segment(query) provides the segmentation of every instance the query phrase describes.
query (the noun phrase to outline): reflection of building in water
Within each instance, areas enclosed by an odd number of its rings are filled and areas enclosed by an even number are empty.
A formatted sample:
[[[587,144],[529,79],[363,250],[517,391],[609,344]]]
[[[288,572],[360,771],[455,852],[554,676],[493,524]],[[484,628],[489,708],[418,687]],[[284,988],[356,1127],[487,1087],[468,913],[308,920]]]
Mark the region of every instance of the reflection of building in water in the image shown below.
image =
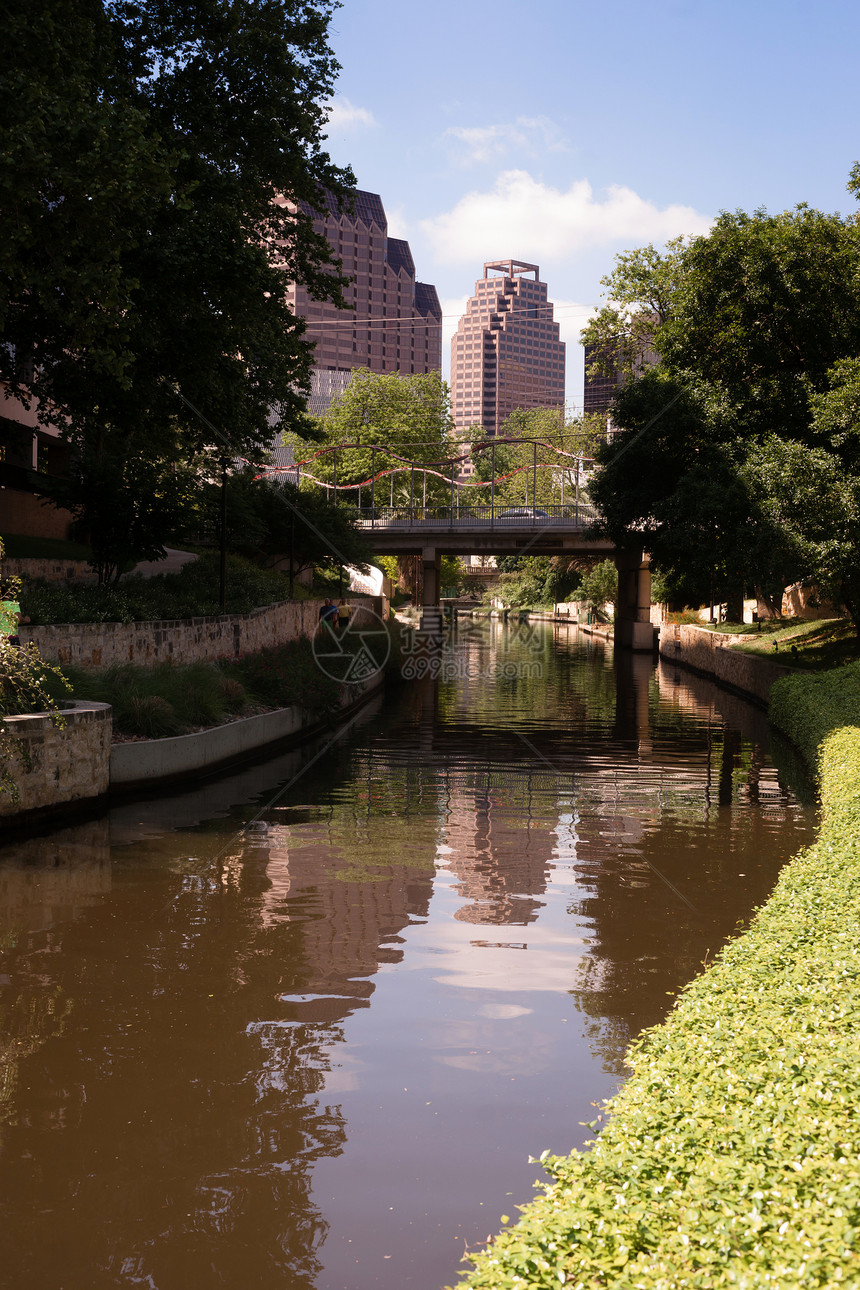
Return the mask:
[[[261,891],[261,918],[264,929],[294,923],[301,941],[304,976],[302,991],[329,997],[315,1000],[312,1011],[316,1021],[341,1020],[357,1006],[363,1006],[373,991],[372,979],[381,963],[399,962],[402,957],[399,934],[413,919],[426,917],[432,890],[436,822],[426,819],[426,847],[416,846],[400,867],[381,869],[391,865],[391,853],[384,848],[385,818],[369,819],[366,834],[357,844],[355,837],[348,841],[345,827],[335,818],[330,821],[327,838],[318,826],[270,826],[265,842],[265,889]]]
[[[555,818],[547,818],[547,774],[519,772],[513,769],[508,773],[501,769],[483,778],[453,774],[449,781],[444,843],[451,848],[449,867],[459,880],[454,890],[470,902],[455,912],[456,920],[478,924],[523,925],[535,921],[544,902],[535,898],[545,892],[548,872],[552,865]]]

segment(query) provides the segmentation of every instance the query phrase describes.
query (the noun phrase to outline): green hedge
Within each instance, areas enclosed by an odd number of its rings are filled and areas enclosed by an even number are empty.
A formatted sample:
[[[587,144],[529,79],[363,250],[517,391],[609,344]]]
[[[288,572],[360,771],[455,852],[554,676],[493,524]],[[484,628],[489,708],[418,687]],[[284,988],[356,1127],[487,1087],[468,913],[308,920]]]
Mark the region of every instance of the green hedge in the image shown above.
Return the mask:
[[[789,677],[777,684],[774,713],[819,769],[824,822],[817,844],[786,867],[771,897],[746,933],[723,949],[713,966],[686,989],[666,1023],[644,1034],[630,1052],[634,1073],[610,1106],[611,1115],[589,1153],[543,1160],[554,1181],[487,1250],[476,1255],[467,1285],[484,1288],[597,1286],[667,1290],[671,1287],[808,1287],[860,1285],[860,781],[860,664],[827,676]]]
[[[769,714],[772,723],[785,733],[799,749],[813,770],[817,768],[819,752],[828,736],[843,727],[860,726],[860,661],[821,674],[787,676],[776,683],[771,692]]]

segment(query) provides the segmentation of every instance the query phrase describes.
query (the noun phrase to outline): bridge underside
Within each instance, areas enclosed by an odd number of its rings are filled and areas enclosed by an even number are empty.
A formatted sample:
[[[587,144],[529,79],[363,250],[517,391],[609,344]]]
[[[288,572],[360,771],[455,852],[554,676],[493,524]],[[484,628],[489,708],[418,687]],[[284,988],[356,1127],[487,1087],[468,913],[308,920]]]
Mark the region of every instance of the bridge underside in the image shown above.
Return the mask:
[[[423,570],[422,628],[430,632],[441,630],[439,561],[442,555],[511,555],[589,557],[613,559],[618,569],[619,583],[614,635],[616,645],[633,650],[650,651],[654,649],[654,633],[650,621],[650,568],[641,550],[618,549],[608,540],[587,535],[582,524],[575,527],[551,521],[543,524],[536,520],[520,527],[463,526],[443,525],[432,527],[362,526],[362,533],[376,554],[421,556]]]

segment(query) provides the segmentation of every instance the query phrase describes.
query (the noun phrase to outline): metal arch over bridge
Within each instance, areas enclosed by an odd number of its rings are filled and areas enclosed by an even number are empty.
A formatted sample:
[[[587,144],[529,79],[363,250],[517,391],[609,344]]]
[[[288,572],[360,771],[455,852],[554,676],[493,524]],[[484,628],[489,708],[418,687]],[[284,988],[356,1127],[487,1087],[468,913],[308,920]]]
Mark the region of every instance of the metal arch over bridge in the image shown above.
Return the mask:
[[[636,650],[653,650],[654,635],[650,622],[650,570],[641,550],[622,550],[593,531],[599,516],[595,506],[580,499],[580,472],[586,459],[543,440],[522,438],[509,440],[489,439],[444,462],[416,462],[380,445],[354,443],[326,446],[304,462],[263,473],[293,476],[298,485],[303,477],[326,489],[335,502],[345,500],[373,551],[380,555],[419,555],[423,566],[422,626],[431,631],[441,627],[439,561],[443,554],[566,556],[594,556],[613,559],[618,569],[619,587],[615,618],[615,644]],[[513,476],[495,477],[495,447],[499,441],[533,445],[533,464],[519,467],[512,476],[526,472],[525,505],[496,501],[496,484]],[[575,472],[574,500],[561,502],[537,506],[537,471]],[[338,480],[338,454],[358,448],[371,453],[372,467],[370,477],[353,482]],[[457,469],[478,449],[492,452],[492,478],[486,481],[457,478]],[[428,474],[446,482],[447,505],[426,505]],[[394,475],[409,476],[409,504],[393,505]],[[307,466],[328,455],[333,455],[333,478],[326,481],[315,476]],[[389,479],[389,505],[377,504],[377,486]],[[477,488],[490,493],[489,503],[463,500]],[[399,463],[392,468],[376,469],[377,455]],[[538,446],[555,454],[553,460],[537,462]],[[423,476],[422,501],[419,506],[415,482],[416,471]],[[531,478],[531,501],[529,505],[528,474]],[[361,505],[369,493],[371,506]]]

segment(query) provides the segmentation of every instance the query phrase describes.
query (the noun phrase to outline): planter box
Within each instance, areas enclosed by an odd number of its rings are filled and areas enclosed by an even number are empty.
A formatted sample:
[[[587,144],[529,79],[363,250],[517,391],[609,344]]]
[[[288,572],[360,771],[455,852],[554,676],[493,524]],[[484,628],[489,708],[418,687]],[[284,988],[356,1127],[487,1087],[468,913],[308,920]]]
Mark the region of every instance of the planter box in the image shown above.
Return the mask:
[[[111,707],[104,703],[74,702],[63,707],[64,727],[59,729],[48,714],[44,713],[6,718],[6,728],[28,754],[30,770],[16,757],[13,762],[12,774],[20,792],[20,800],[14,803],[8,795],[0,795],[0,818],[30,816],[98,798],[108,790],[112,727]]]

